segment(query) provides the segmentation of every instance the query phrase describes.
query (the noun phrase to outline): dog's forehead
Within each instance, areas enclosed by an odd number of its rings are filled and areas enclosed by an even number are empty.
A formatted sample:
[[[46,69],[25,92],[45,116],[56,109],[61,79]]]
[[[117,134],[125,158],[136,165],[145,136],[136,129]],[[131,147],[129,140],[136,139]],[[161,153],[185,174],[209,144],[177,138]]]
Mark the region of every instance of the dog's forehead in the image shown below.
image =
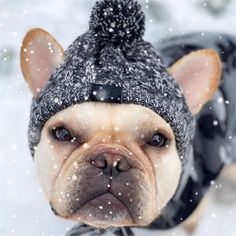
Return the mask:
[[[156,127],[165,129],[172,133],[173,132],[169,124],[159,115],[148,108],[140,105],[130,104],[116,104],[112,103],[92,102],[85,102],[67,108],[57,113],[49,119],[47,123],[48,125],[59,124],[66,124],[71,123],[79,125],[86,126],[93,128],[97,125],[103,127],[112,126],[120,128],[130,126],[137,128],[150,127]]]

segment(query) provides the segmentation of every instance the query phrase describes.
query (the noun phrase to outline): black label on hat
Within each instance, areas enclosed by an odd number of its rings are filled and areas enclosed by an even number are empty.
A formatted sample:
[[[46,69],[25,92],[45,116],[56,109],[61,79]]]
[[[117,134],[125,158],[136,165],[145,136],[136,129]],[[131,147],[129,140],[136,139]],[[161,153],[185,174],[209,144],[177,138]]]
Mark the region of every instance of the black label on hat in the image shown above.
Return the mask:
[[[90,99],[91,101],[95,101],[108,102],[121,103],[122,87],[121,87],[114,85],[106,85],[96,84],[92,84],[91,87]]]

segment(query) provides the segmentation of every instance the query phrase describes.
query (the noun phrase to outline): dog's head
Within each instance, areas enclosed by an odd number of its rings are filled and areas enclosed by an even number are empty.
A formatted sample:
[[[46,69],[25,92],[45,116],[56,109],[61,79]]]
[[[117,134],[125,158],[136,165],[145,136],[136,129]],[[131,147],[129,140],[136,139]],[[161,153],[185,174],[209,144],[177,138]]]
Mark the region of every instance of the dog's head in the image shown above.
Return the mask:
[[[175,132],[166,120],[149,108],[136,104],[120,104],[88,101],[68,107],[50,117],[44,125],[41,134],[40,140],[35,150],[34,155],[40,181],[46,195],[55,214],[64,218],[84,222],[98,227],[147,225],[160,215],[161,210],[173,196],[177,188],[181,173],[181,158],[177,150]],[[171,66],[168,70],[177,81],[185,97],[188,106],[193,115],[197,113],[213,94],[217,88],[220,80],[220,61],[218,55],[213,51],[208,49],[192,53],[184,57]],[[40,29],[33,29],[26,36],[23,42],[21,52],[21,65],[24,77],[35,99],[39,96],[40,92],[46,85],[49,78],[59,63],[63,61],[64,50],[51,35]]]

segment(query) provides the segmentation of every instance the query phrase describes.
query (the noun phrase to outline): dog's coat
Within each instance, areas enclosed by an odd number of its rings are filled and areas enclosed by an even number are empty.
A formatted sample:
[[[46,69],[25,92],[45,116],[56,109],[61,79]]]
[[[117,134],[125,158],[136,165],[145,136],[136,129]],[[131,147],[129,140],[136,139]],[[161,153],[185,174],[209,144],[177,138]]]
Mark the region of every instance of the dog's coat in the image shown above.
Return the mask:
[[[203,36],[199,33],[189,34],[183,36],[179,36],[163,40],[159,48],[166,65],[170,65],[186,54],[199,49],[206,48],[211,48],[217,51],[221,57],[223,73],[221,83],[218,90],[212,99],[204,107],[197,117],[197,123],[194,141],[194,163],[189,163],[188,176],[180,185],[182,186],[181,191],[177,192],[163,212],[162,216],[151,224],[150,228],[159,228],[164,229],[174,227],[186,219],[194,210],[198,205],[211,185],[218,176],[225,165],[231,164],[236,161],[236,96],[235,92],[236,84],[236,41],[234,37],[225,34],[215,33],[207,33]]]

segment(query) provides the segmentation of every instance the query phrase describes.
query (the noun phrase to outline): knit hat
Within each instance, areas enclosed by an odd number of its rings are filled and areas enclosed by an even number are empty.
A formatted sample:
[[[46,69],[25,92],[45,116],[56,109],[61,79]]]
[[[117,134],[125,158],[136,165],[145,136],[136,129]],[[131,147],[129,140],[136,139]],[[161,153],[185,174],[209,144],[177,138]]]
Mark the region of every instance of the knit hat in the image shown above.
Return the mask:
[[[193,136],[193,118],[186,104],[185,99],[176,81],[167,71],[160,58],[151,44],[143,40],[145,28],[145,17],[140,5],[135,0],[103,0],[97,2],[92,11],[89,26],[89,30],[84,34],[78,37],[65,52],[65,58],[62,64],[59,65],[51,76],[47,84],[38,97],[33,99],[32,104],[28,136],[29,138],[29,145],[32,155],[34,155],[34,148],[39,144],[41,131],[46,121],[56,113],[68,107],[79,103],[91,101],[115,103],[135,104],[148,107],[168,122],[172,128],[175,134],[177,149],[182,161],[188,158],[186,153]]]

